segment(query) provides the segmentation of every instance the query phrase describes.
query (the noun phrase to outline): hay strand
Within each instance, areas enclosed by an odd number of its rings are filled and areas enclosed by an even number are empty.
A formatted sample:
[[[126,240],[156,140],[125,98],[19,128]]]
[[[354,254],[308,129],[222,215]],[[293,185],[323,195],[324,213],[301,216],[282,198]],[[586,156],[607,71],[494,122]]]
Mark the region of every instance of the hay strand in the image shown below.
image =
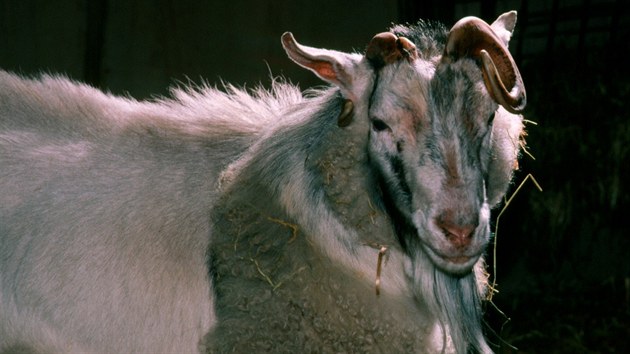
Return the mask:
[[[524,178],[516,189],[507,200],[505,204],[499,213],[496,220],[495,227],[494,236],[493,259],[493,277],[492,281],[489,285],[489,289],[487,297],[487,300],[491,302],[494,294],[498,292],[496,284],[497,274],[497,255],[498,233],[499,223],[500,219],[503,214],[507,209],[515,197],[519,192],[529,179],[541,193],[543,190],[540,185],[531,173]]]

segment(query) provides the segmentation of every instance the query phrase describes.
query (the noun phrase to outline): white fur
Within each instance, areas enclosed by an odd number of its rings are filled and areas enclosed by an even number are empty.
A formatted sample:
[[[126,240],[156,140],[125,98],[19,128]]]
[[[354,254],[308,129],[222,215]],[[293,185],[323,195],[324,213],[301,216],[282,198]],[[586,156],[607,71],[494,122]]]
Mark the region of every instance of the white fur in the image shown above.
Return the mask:
[[[2,103],[0,114],[0,196],[0,350],[8,346],[25,345],[44,352],[197,352],[202,338],[214,323],[214,310],[206,258],[210,229],[208,218],[209,209],[217,195],[215,182],[220,171],[244,149],[267,126],[277,125],[280,111],[288,105],[303,100],[298,90],[288,86],[278,86],[275,98],[262,90],[258,99],[235,89],[229,95],[210,88],[202,88],[200,92],[174,91],[176,100],[151,103],[111,96],[61,78],[46,76],[35,82],[5,73],[0,73],[0,95]]]

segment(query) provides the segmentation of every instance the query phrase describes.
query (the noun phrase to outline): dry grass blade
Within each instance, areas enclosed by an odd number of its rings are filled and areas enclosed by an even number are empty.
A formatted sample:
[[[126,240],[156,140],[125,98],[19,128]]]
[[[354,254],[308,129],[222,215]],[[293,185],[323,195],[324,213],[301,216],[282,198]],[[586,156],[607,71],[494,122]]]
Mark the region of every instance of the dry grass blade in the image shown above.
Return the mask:
[[[292,230],[292,235],[288,241],[288,244],[292,242],[297,238],[299,229],[297,225],[289,223],[285,221],[279,219],[271,218],[273,217],[268,217],[267,219],[272,222],[276,223],[289,228]]]
[[[487,296],[487,300],[491,302],[493,297],[494,293],[498,292],[496,285],[497,273],[497,251],[498,231],[500,218],[509,206],[512,201],[522,188],[528,180],[531,180],[539,191],[542,192],[543,191],[540,185],[533,176],[532,174],[528,174],[521,182],[512,195],[508,198],[503,207],[499,213],[496,220],[495,227],[494,236],[493,259],[493,277],[492,281],[489,285],[489,291]]]

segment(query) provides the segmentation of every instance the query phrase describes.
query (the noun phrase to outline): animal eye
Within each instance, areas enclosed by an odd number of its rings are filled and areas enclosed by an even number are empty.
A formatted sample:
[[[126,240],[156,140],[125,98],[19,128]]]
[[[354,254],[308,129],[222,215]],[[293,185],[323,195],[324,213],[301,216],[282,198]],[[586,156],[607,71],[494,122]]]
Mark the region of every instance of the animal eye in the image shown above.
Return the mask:
[[[387,130],[391,131],[391,129],[386,123],[379,119],[373,119],[372,122],[372,129],[373,127],[374,131],[379,132]]]

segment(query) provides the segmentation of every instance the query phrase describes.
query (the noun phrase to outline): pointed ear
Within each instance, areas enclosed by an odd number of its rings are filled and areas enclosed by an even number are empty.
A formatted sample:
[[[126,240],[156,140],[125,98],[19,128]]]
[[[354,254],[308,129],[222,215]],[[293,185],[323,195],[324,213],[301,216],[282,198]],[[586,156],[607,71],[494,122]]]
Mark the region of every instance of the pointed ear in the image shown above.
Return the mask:
[[[282,35],[282,44],[289,58],[299,65],[310,70],[323,80],[337,86],[341,89],[344,96],[352,100],[356,98],[353,85],[353,79],[357,66],[361,59],[361,55],[356,55],[339,52],[331,50],[321,49],[300,45],[294,38],[291,32],[287,32]]]
[[[503,14],[498,17],[491,25],[491,27],[496,34],[503,42],[507,48],[510,39],[512,35],[516,24],[517,16],[517,11],[511,11]]]

